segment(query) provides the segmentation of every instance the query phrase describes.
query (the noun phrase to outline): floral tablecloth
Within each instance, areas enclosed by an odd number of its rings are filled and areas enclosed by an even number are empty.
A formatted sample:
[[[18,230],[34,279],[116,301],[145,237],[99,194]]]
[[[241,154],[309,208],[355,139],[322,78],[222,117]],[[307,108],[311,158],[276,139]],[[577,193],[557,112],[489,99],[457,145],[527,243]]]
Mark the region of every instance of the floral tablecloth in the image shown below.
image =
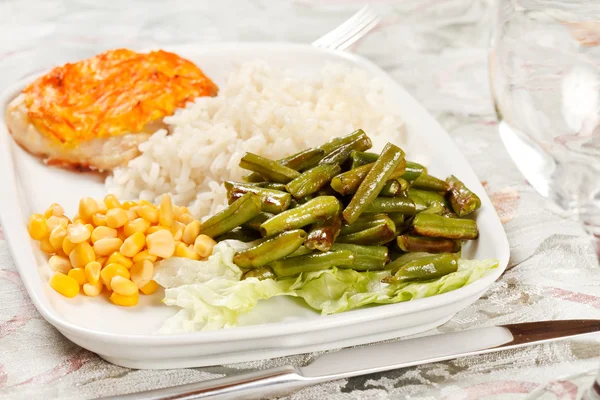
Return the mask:
[[[492,0],[382,0],[372,3],[384,18],[381,26],[351,49],[375,62],[406,87],[443,124],[479,174],[502,219],[512,248],[509,269],[484,297],[429,334],[504,323],[567,318],[600,318],[600,274],[589,239],[577,223],[563,220],[528,186],[505,152],[500,141],[488,87],[486,60]],[[90,56],[109,48],[133,46],[155,46],[186,42],[259,41],[310,42],[344,20],[363,5],[358,1],[322,0],[184,1],[0,0],[0,89],[23,75],[63,62]],[[300,365],[312,358],[308,355],[208,368],[148,371],[127,369],[110,364],[65,339],[35,311],[25,291],[0,230],[0,399],[94,398],[198,381],[288,363]],[[597,336],[584,340],[571,340],[422,366],[328,383],[296,392],[290,399],[522,399],[575,399],[589,386],[600,363],[600,342]]]

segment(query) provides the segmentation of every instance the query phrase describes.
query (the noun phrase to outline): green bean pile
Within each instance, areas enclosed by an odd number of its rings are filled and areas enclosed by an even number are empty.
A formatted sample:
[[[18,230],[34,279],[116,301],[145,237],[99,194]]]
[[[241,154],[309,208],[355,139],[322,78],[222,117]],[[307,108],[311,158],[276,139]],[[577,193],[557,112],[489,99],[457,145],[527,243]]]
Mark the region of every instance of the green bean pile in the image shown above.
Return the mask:
[[[333,139],[318,147],[276,161],[248,152],[240,160],[240,166],[252,172],[241,182],[225,181],[230,206],[202,223],[201,232],[218,240],[234,239],[246,242],[261,239],[260,243],[234,255],[233,262],[245,271],[243,278],[254,277],[261,279],[288,277],[301,273],[337,267],[363,271],[388,269],[392,273],[385,281],[397,283],[435,279],[457,270],[462,241],[477,239],[479,233],[474,219],[460,219],[480,208],[481,200],[453,175],[444,180],[431,176],[423,165],[406,160],[403,150],[389,142],[380,154],[365,152],[373,146],[370,138],[360,129],[349,135]]]

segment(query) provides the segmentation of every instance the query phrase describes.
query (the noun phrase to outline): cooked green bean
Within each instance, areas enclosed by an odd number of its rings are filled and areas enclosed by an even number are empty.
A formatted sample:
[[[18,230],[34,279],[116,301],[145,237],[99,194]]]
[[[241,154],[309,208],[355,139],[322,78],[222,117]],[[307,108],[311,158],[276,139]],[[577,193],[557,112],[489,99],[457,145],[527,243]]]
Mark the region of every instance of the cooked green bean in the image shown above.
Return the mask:
[[[400,283],[414,281],[425,281],[442,277],[458,270],[458,261],[456,255],[446,253],[424,257],[411,261],[403,265],[397,270],[393,276],[383,279],[387,283]]]
[[[479,197],[465,186],[463,182],[456,178],[456,177],[452,175],[446,179],[446,181],[450,187],[448,195],[453,211],[460,217],[468,215],[477,210],[481,205],[481,201]]]
[[[330,153],[342,145],[347,144],[361,137],[365,137],[366,135],[362,129],[359,129],[347,135],[342,137],[336,137],[328,141],[319,147],[319,149],[324,151],[326,155]]]
[[[225,240],[235,240],[247,243],[248,242],[254,241],[262,238],[259,232],[245,228],[239,227],[225,233],[214,238],[215,241],[219,242]]]
[[[394,239],[396,235],[395,232],[395,226],[392,221],[388,219],[388,221],[363,230],[345,235],[340,235],[337,239],[337,243],[345,243],[361,245],[380,245],[388,243]]]
[[[402,189],[400,184],[397,180],[393,179],[386,182],[379,195],[385,197],[394,197],[399,195],[402,193]]]
[[[282,191],[286,191],[285,184],[270,182],[258,182],[256,183],[251,183],[249,184],[264,188]]]
[[[305,272],[311,272],[334,268],[332,267],[351,266],[355,261],[355,255],[350,251],[344,250],[319,253],[315,253],[301,256],[282,259],[272,262],[270,266],[278,277],[293,276]]]
[[[432,205],[439,204],[444,207],[447,207],[447,202],[443,196],[436,192],[411,188],[408,191],[408,196],[414,199],[415,195],[423,200],[424,200],[426,207],[431,207]]]
[[[421,174],[419,177],[412,181],[412,185],[414,188],[442,192],[446,192],[450,186],[446,182],[442,180],[428,174]]]
[[[405,234],[397,237],[397,244],[400,249],[406,252],[417,252],[440,253],[455,253],[461,250],[461,245],[459,241],[450,239],[440,238],[423,237]]]
[[[291,156],[282,159],[277,161],[282,165],[295,170],[300,171],[314,167],[325,155],[325,151],[321,149],[307,149]]]
[[[322,251],[329,251],[340,233],[342,221],[340,216],[336,214],[323,221],[316,224],[314,226],[311,230],[304,244],[305,248]]]
[[[307,236],[306,232],[300,229],[297,229],[284,232],[265,241],[253,247],[237,253],[233,258],[233,262],[240,267],[245,268],[254,268],[261,267],[268,264],[273,261],[283,258],[291,254],[299,248],[304,242]]]
[[[263,211],[276,214],[285,210],[289,207],[291,200],[291,194],[282,191],[264,188],[248,184],[228,181],[227,180],[224,184],[228,192],[228,200],[230,204],[247,193],[252,193],[260,197],[262,203],[261,207]]]
[[[321,159],[319,163],[322,164],[336,164],[340,165],[350,158],[351,152],[357,150],[359,151],[366,150],[372,147],[372,143],[369,137],[365,135],[356,139],[349,143],[340,146]]]
[[[355,258],[354,264],[348,267],[358,271],[377,270],[383,270],[386,264],[389,260],[389,251],[387,247],[383,246],[365,246],[350,244],[335,243],[332,248],[334,251],[341,250],[349,250],[354,254]],[[340,268],[344,268],[346,266],[340,266]]]
[[[288,167],[282,165],[276,161],[251,153],[245,153],[241,159],[239,165],[242,168],[259,173],[262,177],[270,181],[278,183],[287,183],[301,174],[299,172]]]
[[[427,168],[420,164],[415,162],[407,161],[404,174],[403,173],[402,178],[408,181],[412,181],[418,178],[423,174],[427,174]]]
[[[265,212],[261,212],[255,217],[249,221],[243,224],[242,223],[242,228],[250,229],[252,230],[260,233],[260,225],[267,220],[273,217],[275,215],[270,213]]]
[[[366,176],[353,196],[350,202],[343,212],[343,217],[348,224],[353,223],[364,211],[379,194],[381,190],[396,168],[404,158],[404,151],[389,142],[385,147],[380,156]]]
[[[375,163],[370,163],[352,169],[338,175],[332,179],[331,186],[335,191],[342,195],[346,195],[355,193],[359,186],[372,168]],[[390,179],[397,179],[404,172],[404,160],[402,160],[390,177]],[[408,186],[407,182],[405,186]]]
[[[261,211],[261,199],[256,195],[251,193],[247,193],[235,201],[225,209],[211,217],[202,223],[200,233],[213,237],[221,235],[249,221],[258,215]]]
[[[407,263],[416,260],[426,257],[432,256],[433,254],[424,252],[402,253],[394,252],[389,253],[392,259],[390,263],[386,264],[385,269],[394,272]]]
[[[312,254],[313,252],[314,251],[305,247],[307,246],[302,245],[295,251],[287,257],[285,258],[289,258],[296,257],[308,254]]]
[[[407,192],[410,187],[410,185],[408,181],[400,177],[396,177],[398,178],[394,178],[400,185],[401,189],[400,189],[403,193]]]
[[[413,228],[415,232],[422,236],[469,240],[470,239],[477,239],[479,235],[477,226],[474,220],[450,218],[438,215],[421,213],[416,215],[413,221]]]
[[[342,225],[340,235],[346,235],[357,232],[383,224],[391,225],[390,224],[394,223],[388,215],[381,213],[377,214],[364,214],[360,217],[351,225],[346,224]]]
[[[369,152],[354,151],[350,154],[352,161],[351,168],[353,169],[363,165],[374,163],[378,159],[379,155],[375,153]]]
[[[346,195],[350,194],[355,193],[358,188],[363,180],[367,175],[371,169],[373,167],[374,163],[368,164],[355,168],[343,173],[338,175],[333,178],[330,185],[335,191],[342,195]]]
[[[277,160],[278,163],[286,167],[299,171],[310,168],[316,165],[325,154],[324,150],[318,149],[308,149],[287,157]],[[247,182],[263,182],[264,178],[259,174],[255,172],[243,177],[243,180]],[[283,190],[275,187],[269,187],[274,189]]]
[[[244,280],[248,278],[256,278],[260,280],[271,279],[276,279],[276,276],[271,268],[267,266],[263,266],[263,267],[251,269],[247,271],[242,275],[241,280]]]
[[[314,193],[318,191],[330,182],[332,178],[341,172],[341,168],[339,165],[331,164],[321,164],[304,172],[286,185],[286,190],[296,198],[301,198]]]
[[[339,200],[333,196],[320,196],[292,209],[287,210],[279,214],[264,222],[260,228],[261,233],[265,238],[287,230],[294,229],[298,229],[311,224],[321,221],[339,213],[341,206]]]
[[[413,215],[418,212],[414,201],[407,197],[376,197],[365,209],[364,213],[402,213],[408,215]]]

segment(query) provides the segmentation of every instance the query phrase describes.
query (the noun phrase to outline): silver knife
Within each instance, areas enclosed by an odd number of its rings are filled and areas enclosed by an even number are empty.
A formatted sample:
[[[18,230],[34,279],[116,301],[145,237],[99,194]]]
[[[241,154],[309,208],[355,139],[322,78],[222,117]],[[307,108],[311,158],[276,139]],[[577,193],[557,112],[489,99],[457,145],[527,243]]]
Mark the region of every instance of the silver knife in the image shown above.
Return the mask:
[[[305,367],[286,366],[195,383],[125,395],[105,398],[115,400],[138,400],[247,399],[267,398],[278,395],[284,395],[304,387],[334,380],[441,361],[472,355],[488,353],[600,332],[600,320],[558,320],[513,324],[474,329],[352,348],[348,348],[321,355]]]

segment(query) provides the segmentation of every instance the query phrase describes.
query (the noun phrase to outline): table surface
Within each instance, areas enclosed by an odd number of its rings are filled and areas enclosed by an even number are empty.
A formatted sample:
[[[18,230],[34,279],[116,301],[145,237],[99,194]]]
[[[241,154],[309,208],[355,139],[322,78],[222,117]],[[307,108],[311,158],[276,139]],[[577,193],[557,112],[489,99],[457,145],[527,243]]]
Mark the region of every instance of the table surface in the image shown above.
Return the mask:
[[[551,210],[549,204],[528,186],[502,147],[497,131],[497,125],[489,92],[486,61],[492,0],[411,0],[379,1],[373,5],[385,18],[377,29],[351,49],[375,62],[409,90],[442,123],[479,174],[502,219],[512,248],[509,269],[479,301],[456,315],[451,321],[427,334],[499,324],[549,319],[600,318],[600,276],[590,241],[578,223],[565,220]],[[335,27],[362,6],[362,1],[320,0],[186,1],[0,0],[0,90],[22,75],[58,64],[87,57],[109,48],[163,45],[186,42],[261,41],[309,42]],[[94,398],[187,383],[289,363],[301,366],[311,355],[213,367],[154,371],[132,370],[112,365],[65,339],[37,313],[27,296],[0,230],[0,397],[13,399],[50,398]],[[332,382],[297,392],[290,399],[478,399],[576,399],[591,382],[599,363],[600,342],[596,339],[570,340]]]

